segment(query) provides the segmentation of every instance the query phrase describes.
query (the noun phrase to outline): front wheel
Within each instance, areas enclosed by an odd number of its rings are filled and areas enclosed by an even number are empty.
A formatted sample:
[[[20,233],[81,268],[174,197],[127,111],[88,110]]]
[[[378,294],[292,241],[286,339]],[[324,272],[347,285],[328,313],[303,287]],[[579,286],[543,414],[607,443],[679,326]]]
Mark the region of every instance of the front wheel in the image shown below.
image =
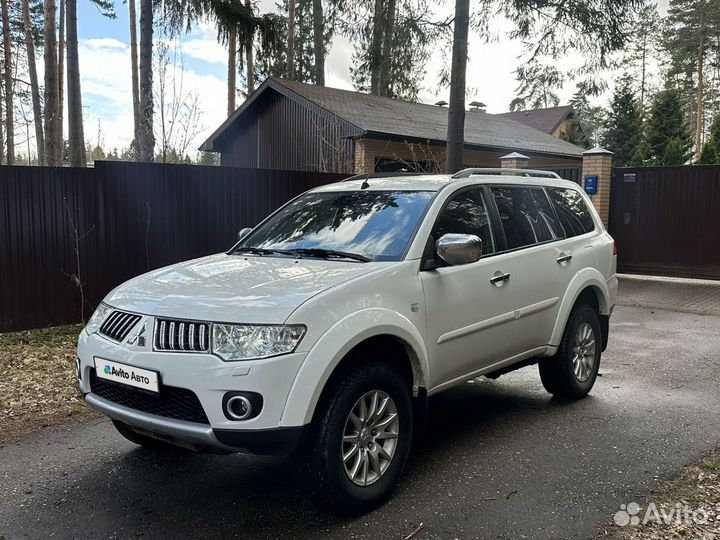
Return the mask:
[[[542,382],[546,390],[555,396],[568,399],[579,399],[586,396],[593,386],[596,380],[600,363],[602,336],[598,313],[589,305],[578,305],[572,311],[567,323],[560,346],[556,354],[552,357],[544,359],[539,363],[539,369]]]
[[[313,489],[321,502],[342,513],[356,513],[369,510],[389,497],[399,480],[408,457],[413,433],[413,419],[409,387],[397,370],[386,364],[369,364],[354,370],[336,384],[322,404],[308,457],[308,466]]]

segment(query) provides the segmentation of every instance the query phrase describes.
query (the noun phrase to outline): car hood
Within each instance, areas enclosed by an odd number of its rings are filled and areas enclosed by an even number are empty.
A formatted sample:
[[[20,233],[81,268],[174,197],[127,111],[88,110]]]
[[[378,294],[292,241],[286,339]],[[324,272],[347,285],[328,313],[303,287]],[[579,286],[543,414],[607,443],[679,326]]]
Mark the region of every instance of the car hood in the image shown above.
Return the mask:
[[[218,254],[169,266],[137,277],[116,288],[106,297],[105,302],[115,308],[155,316],[229,322],[258,323],[282,323],[301,304],[316,294],[341,283],[370,272],[388,263],[365,263],[279,257]]]

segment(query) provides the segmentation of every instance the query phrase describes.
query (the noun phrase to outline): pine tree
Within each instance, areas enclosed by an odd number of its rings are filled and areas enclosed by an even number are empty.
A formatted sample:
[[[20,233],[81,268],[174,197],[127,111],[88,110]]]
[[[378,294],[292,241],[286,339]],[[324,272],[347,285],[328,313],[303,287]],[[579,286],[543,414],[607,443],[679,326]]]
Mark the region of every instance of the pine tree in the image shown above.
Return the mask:
[[[640,167],[653,165],[652,153],[653,151],[646,137],[643,136],[631,160],[630,165]]]
[[[703,110],[706,73],[713,59],[718,53],[718,45],[716,37],[720,32],[720,0],[669,0],[667,23],[664,39],[664,45],[670,56],[671,64],[670,76],[682,75],[694,86],[695,100],[695,115],[694,122],[696,156],[700,154],[703,128]]]
[[[640,142],[642,134],[642,114],[629,77],[624,77],[616,82],[615,89],[605,125],[605,130],[602,143],[605,148],[613,152],[613,163],[618,166],[626,166],[631,162]]]
[[[653,165],[666,165],[666,158],[671,159],[675,165],[678,160],[682,163],[687,162],[691,155],[692,141],[684,114],[684,109],[679,90],[673,88],[666,88],[655,96],[651,109],[646,129],[647,141],[651,149],[650,158]],[[667,148],[674,138],[672,152],[668,153]]]
[[[698,161],[698,164],[720,164],[720,113],[717,112],[711,128],[710,136],[703,147],[702,152]]]

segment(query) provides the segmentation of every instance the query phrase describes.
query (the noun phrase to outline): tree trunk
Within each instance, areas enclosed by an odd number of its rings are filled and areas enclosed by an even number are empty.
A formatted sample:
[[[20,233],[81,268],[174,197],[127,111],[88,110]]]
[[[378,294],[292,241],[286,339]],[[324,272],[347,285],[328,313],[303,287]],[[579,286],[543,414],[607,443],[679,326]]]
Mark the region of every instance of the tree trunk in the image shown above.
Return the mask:
[[[388,0],[382,49],[381,62],[381,95],[385,96],[389,96],[390,92],[391,74],[390,74],[393,55],[392,52],[392,39],[394,32],[395,22],[396,18],[397,4],[396,0]]]
[[[58,116],[57,53],[56,30],[56,7],[55,0],[43,0],[44,18],[44,102],[45,163],[50,166],[57,166],[61,164],[59,159],[60,143],[57,139],[58,131],[57,126]]]
[[[44,165],[44,142],[42,122],[42,112],[40,92],[36,65],[34,41],[30,17],[29,0],[23,0],[22,3],[24,32],[26,43],[28,62],[28,68],[31,87],[31,93],[36,141],[36,146],[39,165]]]
[[[705,47],[704,40],[701,36],[698,52],[698,73],[697,96],[696,124],[695,143],[695,160],[699,159],[702,149],[703,121],[703,110],[704,88],[704,83],[703,79],[704,75],[704,65]]]
[[[254,55],[253,44],[254,46],[253,33],[250,33],[246,47],[246,69],[247,91],[248,95],[254,92],[256,83],[255,78]],[[245,4],[247,9],[248,13],[252,13],[252,9],[251,0],[246,0]]]
[[[56,125],[58,131],[57,138],[58,143],[59,163],[63,165],[65,156],[64,155],[63,119],[64,111],[64,83],[65,61],[66,33],[65,24],[66,26],[66,0],[60,0],[58,30],[59,37],[58,42],[58,63],[57,67],[58,95],[58,117]]]
[[[325,54],[324,31],[324,16],[322,0],[313,0],[313,40],[314,50],[315,72],[315,83],[321,86],[325,85],[324,71],[325,69]]]
[[[237,28],[234,24],[229,28],[228,35],[228,62],[227,85],[227,115],[229,116],[236,110],[236,92],[237,86],[236,82],[237,66]]]
[[[0,0],[2,14],[3,34],[4,64],[3,75],[5,90],[5,116],[7,140],[7,159],[6,163],[9,165],[14,165],[14,126],[13,95],[12,54],[11,34],[10,30],[8,0]]]
[[[370,47],[370,69],[371,73],[370,90],[371,94],[380,95],[381,83],[382,59],[382,50],[383,10],[383,0],[375,0],[373,23],[372,36]]]
[[[152,82],[153,76],[152,69],[153,9],[152,0],[141,0],[140,29],[140,79],[139,83],[140,95],[140,123],[138,147],[138,157],[140,161],[152,161],[155,143],[153,129],[153,95]]]
[[[86,167],[86,156],[84,133],[82,103],[79,67],[78,41],[77,30],[77,0],[67,0],[67,66],[69,145],[69,165],[75,167]]]
[[[465,106],[466,78],[467,51],[468,47],[469,11],[469,0],[456,0],[452,57],[450,97],[448,116],[448,126],[446,160],[447,172],[454,173],[461,169],[463,164],[464,134]]]
[[[287,47],[287,78],[291,80],[294,79],[295,45],[295,22],[296,0],[289,0],[288,5],[288,24]]]
[[[139,137],[140,117],[140,108],[139,89],[138,70],[139,72],[138,61],[137,21],[136,0],[128,0],[130,35],[130,44],[132,95],[133,110],[134,130],[133,134],[136,147],[137,146]]]

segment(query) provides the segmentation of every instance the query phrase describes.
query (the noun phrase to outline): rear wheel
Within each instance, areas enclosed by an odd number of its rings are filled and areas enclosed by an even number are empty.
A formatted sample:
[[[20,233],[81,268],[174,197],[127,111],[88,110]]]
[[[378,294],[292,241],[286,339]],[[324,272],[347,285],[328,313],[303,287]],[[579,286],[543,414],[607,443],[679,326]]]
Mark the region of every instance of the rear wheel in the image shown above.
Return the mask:
[[[332,389],[322,405],[312,439],[306,454],[312,489],[323,504],[343,513],[359,513],[370,509],[388,498],[398,482],[406,463],[412,439],[413,421],[409,387],[397,370],[386,364],[369,364],[351,372]]]
[[[600,363],[602,336],[598,313],[589,305],[578,305],[573,309],[567,323],[560,346],[555,356],[544,359],[539,363],[539,369],[542,382],[546,390],[557,397],[572,399],[579,399],[587,395],[595,383]]]

